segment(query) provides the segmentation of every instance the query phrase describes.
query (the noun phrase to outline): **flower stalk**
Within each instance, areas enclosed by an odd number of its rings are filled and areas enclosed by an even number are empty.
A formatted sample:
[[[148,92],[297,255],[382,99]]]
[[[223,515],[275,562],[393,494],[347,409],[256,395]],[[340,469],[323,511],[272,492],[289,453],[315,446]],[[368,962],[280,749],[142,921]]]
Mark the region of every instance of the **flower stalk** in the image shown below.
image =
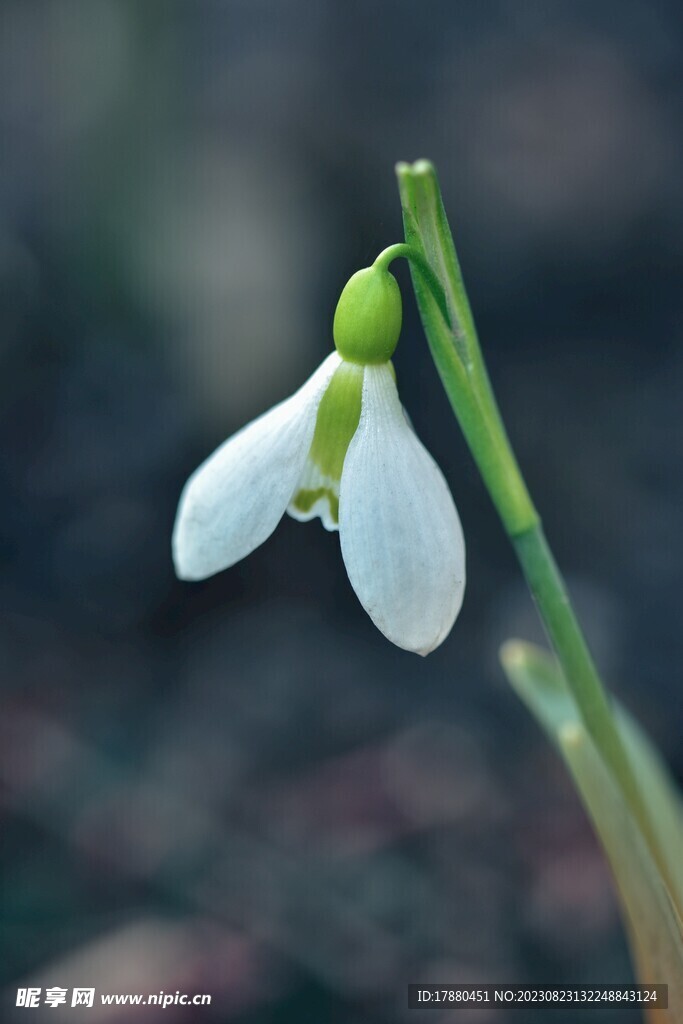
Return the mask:
[[[419,311],[430,348],[445,391],[518,558],[558,660],[590,736],[617,781],[646,838],[653,837],[649,815],[618,730],[610,704],[568,596],[566,586],[546,540],[541,523],[510,445],[488,376],[434,169],[430,162],[422,160],[412,165],[400,163],[397,170],[407,248],[391,247],[378,258],[386,262],[391,253],[408,258]]]

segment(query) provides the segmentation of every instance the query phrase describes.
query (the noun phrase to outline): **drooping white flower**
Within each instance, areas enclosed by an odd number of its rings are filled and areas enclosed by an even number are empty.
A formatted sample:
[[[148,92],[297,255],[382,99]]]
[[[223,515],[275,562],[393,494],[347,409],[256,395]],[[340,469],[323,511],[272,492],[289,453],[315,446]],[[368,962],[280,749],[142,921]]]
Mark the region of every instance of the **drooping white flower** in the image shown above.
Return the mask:
[[[345,288],[335,314],[334,334],[337,350],[328,356],[300,390],[228,439],[190,477],[181,496],[173,536],[173,557],[179,578],[201,580],[235,564],[268,539],[285,512],[302,521],[319,516],[327,530],[339,530],[342,554],[352,586],[371,619],[389,640],[407,650],[426,655],[446,639],[461,607],[465,582],[465,548],[458,513],[443,475],[414,432],[401,405],[390,360],[400,333],[401,308],[399,288],[389,271],[373,267],[355,274]]]

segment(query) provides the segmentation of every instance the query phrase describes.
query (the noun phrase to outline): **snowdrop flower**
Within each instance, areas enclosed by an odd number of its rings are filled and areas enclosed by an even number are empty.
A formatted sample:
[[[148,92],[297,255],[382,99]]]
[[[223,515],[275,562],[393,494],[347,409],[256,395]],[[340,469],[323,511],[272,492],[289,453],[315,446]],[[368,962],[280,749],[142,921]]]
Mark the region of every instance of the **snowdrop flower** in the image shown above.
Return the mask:
[[[298,391],[229,438],[190,477],[181,496],[173,536],[173,554],[177,575],[184,580],[201,580],[239,562],[269,537],[286,511],[300,522],[319,516],[327,530],[339,530],[342,555],[352,585],[363,607],[383,634],[400,648],[426,655],[447,637],[461,607],[465,580],[464,540],[456,508],[442,473],[415,434],[400,403],[391,359],[400,333],[402,315],[400,291],[395,279],[386,269],[374,266],[355,273],[343,290],[334,318],[335,350]]]

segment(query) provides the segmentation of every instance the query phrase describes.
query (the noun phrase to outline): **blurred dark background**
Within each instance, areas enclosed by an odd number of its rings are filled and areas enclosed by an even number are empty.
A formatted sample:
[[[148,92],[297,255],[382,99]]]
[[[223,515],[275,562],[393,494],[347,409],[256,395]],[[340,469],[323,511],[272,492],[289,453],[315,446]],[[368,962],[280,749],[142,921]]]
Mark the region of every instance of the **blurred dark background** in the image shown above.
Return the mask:
[[[277,1024],[295,1020],[368,1024],[423,1018],[405,1007],[408,981],[572,983],[628,982],[632,976],[607,869],[561,765],[503,680],[496,649],[509,636],[541,638],[529,598],[430,363],[403,266],[405,325],[396,365],[404,403],[452,486],[468,541],[469,588],[462,614],[446,644],[424,661],[393,648],[376,631],[350,591],[334,534],[286,519],[268,543],[237,567],[197,586],[175,581],[168,549],[176,502],[185,477],[226,435],[297,387],[330,349],[333,307],[348,276],[403,236],[393,163],[425,156],[436,162],[492,377],[515,445],[606,679],[651,732],[681,779],[682,554],[683,10],[666,0],[517,0],[277,3],[272,0],[4,0],[0,8],[0,440],[2,907],[3,1018],[14,1019],[17,985],[95,986],[98,992],[210,992],[210,1009],[90,1010],[92,1021],[163,1020]],[[479,1011],[478,1024],[505,1020],[502,1014]],[[603,1020],[636,1021],[624,1010]]]

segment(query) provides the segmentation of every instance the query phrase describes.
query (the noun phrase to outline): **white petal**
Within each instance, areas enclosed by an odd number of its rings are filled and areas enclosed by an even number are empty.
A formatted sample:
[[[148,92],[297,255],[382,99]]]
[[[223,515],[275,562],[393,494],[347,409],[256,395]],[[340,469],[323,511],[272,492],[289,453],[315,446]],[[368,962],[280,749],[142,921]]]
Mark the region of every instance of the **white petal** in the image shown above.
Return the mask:
[[[462,605],[465,581],[465,547],[459,518],[444,476],[406,421],[391,372],[387,364],[365,368],[361,419],[345,459],[340,488],[340,536],[342,552],[352,586],[372,620],[387,638],[404,649],[425,655],[438,646],[448,634]]]
[[[232,565],[250,553],[270,536],[282,517],[303,469],[313,436],[319,401],[341,358],[334,351],[295,394],[255,420],[223,443],[190,477],[181,495],[173,535],[173,556],[177,574],[181,579],[194,580],[203,579]]]

